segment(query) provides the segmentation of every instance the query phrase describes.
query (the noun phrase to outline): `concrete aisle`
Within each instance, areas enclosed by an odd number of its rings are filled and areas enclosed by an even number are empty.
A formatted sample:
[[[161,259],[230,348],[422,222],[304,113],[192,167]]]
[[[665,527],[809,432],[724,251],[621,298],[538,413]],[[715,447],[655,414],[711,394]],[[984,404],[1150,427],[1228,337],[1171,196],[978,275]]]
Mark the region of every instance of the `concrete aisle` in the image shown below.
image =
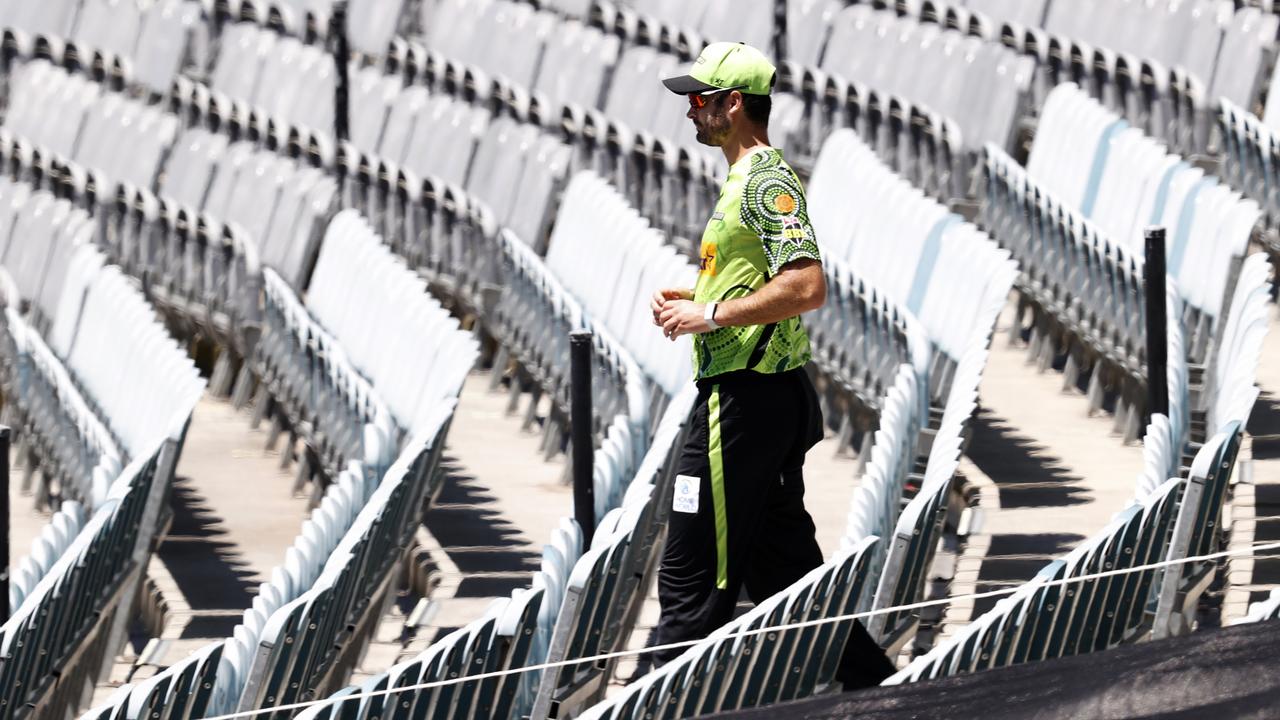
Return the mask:
[[[279,453],[265,451],[266,431],[249,429],[249,413],[235,411],[228,402],[205,396],[195,410],[177,470],[172,499],[173,522],[149,571],[169,605],[169,617],[158,651],[147,661],[163,668],[211,640],[228,637],[257,592],[257,585],[269,579],[272,568],[281,564],[308,514],[306,497],[292,497],[293,470],[279,468]]]
[[[413,648],[425,647],[431,640],[480,617],[494,598],[509,596],[512,590],[528,587],[540,564],[542,549],[562,517],[572,514],[572,490],[561,482],[565,461],[562,455],[547,462],[539,450],[541,435],[538,425],[525,432],[520,425],[530,396],[521,397],[520,412],[508,415],[506,390],[489,391],[489,371],[473,371],[466,381],[449,435],[444,465],[449,475],[440,496],[428,512],[424,524],[438,546],[432,550],[441,584],[433,594],[430,609],[416,635]]]
[[[1063,391],[1062,374],[1052,371],[1041,373],[1028,363],[1023,344],[1011,345],[1006,338],[1013,311],[1010,305],[1000,319],[980,391],[980,407],[973,424],[973,438],[961,470],[981,493],[979,517],[969,536],[949,594],[953,596],[1008,587],[1030,579],[1044,564],[1074,548],[1080,541],[1100,529],[1133,498],[1136,479],[1141,469],[1141,443],[1125,446],[1113,432],[1111,416],[1087,417],[1085,397],[1076,391]],[[996,599],[985,599],[976,603],[958,602],[949,607],[944,624],[949,631],[988,609]]]

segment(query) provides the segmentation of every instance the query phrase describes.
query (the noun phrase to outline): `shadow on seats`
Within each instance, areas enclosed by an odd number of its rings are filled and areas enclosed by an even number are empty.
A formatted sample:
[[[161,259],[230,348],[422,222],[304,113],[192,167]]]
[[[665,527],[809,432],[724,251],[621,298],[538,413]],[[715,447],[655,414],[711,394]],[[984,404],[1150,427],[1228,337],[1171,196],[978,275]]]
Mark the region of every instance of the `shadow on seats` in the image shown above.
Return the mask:
[[[1275,394],[1264,390],[1254,405],[1249,417],[1248,431],[1252,436],[1252,453],[1254,459],[1264,460],[1280,458],[1280,401]]]
[[[239,613],[251,604],[256,591],[253,572],[244,560],[236,544],[228,539],[228,531],[221,518],[215,514],[189,478],[180,476],[174,479],[171,503],[173,518],[169,533],[157,552],[193,611],[223,610],[236,612],[225,617],[215,616],[201,618],[184,629],[184,637],[210,637],[230,634],[241,618]]]
[[[1091,499],[1084,488],[1080,486],[1081,478],[1069,472],[1060,459],[1048,453],[1045,447],[1029,437],[1019,434],[1008,421],[985,408],[979,408],[973,421],[973,436],[966,455],[998,486],[1001,508],[1063,507],[1089,503]]]
[[[464,576],[457,590],[457,597],[487,597],[508,596],[512,590],[528,587],[530,574],[538,570],[541,556],[516,526],[503,516],[493,493],[475,477],[466,473],[456,459],[446,454],[440,465],[446,476],[440,495],[426,514],[425,524]]]

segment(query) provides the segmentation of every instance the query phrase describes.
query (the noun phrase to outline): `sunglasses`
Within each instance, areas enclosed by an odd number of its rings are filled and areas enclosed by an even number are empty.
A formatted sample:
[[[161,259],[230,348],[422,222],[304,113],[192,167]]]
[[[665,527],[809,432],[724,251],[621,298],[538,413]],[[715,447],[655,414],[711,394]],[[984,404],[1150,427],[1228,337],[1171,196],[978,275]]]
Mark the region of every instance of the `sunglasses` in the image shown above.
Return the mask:
[[[730,88],[716,89],[700,93],[690,93],[687,95],[691,107],[697,109],[702,109],[708,104],[709,99],[717,95],[735,90],[741,90],[747,86],[736,86]]]

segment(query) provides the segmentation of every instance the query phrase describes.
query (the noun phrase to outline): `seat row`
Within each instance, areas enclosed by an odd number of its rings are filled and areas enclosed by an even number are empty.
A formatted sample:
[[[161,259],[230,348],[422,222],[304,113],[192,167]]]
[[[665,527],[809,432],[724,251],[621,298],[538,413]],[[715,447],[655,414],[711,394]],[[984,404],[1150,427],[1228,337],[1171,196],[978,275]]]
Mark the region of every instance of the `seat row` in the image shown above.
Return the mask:
[[[172,439],[161,437],[151,449],[142,451],[113,481],[104,498],[71,543],[42,578],[29,591],[0,628],[0,695],[5,717],[15,717],[25,707],[76,708],[124,643],[127,615],[141,585],[174,462],[176,446]]]
[[[1138,502],[1119,512],[1109,525],[1062,558],[1049,563],[1036,577],[999,601],[993,609],[885,682],[895,684],[1095,651],[1147,637],[1167,635],[1172,617],[1196,605],[1187,585],[1189,572],[1177,563],[1158,570],[1150,565],[1204,554],[1213,547],[1217,520],[1238,449],[1242,427],[1238,421],[1230,423],[1199,451],[1187,478],[1171,477]],[[1104,571],[1133,570],[1129,573],[1098,576]]]
[[[670,662],[633,683],[616,696],[589,708],[578,717],[590,719],[654,716],[689,717],[725,710],[756,707],[812,695],[832,686],[838,663],[854,621],[844,620],[784,630],[764,631],[768,628],[851,615],[869,584],[865,580],[870,561],[868,550],[880,540],[871,536],[851,549],[845,549],[788,588],[767,599],[747,613],[720,628]]]
[[[51,347],[64,357],[68,368],[95,404],[129,457],[136,458],[160,437],[179,436],[203,391],[204,383],[193,364],[160,323],[144,297],[117,268],[108,265],[84,286],[82,301],[69,300],[70,306],[82,308],[75,326],[74,338],[65,350],[57,344],[63,335],[55,324]]]
[[[126,457],[105,425],[82,394],[67,369],[34,329],[11,306],[6,308],[4,344],[5,394],[14,401],[6,407],[6,421],[17,430],[19,457],[26,455],[23,489],[30,492],[34,472],[40,471],[40,483],[35,493],[37,508],[82,500],[92,508],[105,499],[107,488],[123,467]]]
[[[1164,141],[1180,153],[1195,155],[1221,151],[1213,134],[1213,118],[1220,99],[1250,107],[1265,94],[1279,20],[1271,13],[1248,4],[1209,0],[1189,2],[1125,0],[1121,2],[1044,2],[1017,9],[1002,0],[992,3],[969,3],[971,32],[1037,59],[1034,91],[1036,107],[1054,86],[1067,81],[1076,83],[1145,132]],[[958,3],[937,1],[898,3],[899,11],[949,23],[956,14]]]
[[[43,503],[52,497],[51,482],[58,481],[57,497],[88,502],[94,494],[100,494],[115,475],[92,477],[100,461],[117,472],[121,463],[182,426],[204,388],[192,364],[160,325],[141,294],[114,268],[104,268],[104,259],[93,243],[97,218],[48,192],[8,178],[0,181],[0,263],[12,277],[13,301],[27,306],[32,330],[14,338],[15,357],[9,359],[23,371],[23,377],[9,376],[18,385],[12,390],[29,401],[30,406],[17,405],[27,427],[53,433],[37,432],[31,440],[44,446],[49,465],[43,472],[38,496]],[[54,442],[62,419],[99,428],[84,435],[88,448],[78,442],[60,446]],[[42,329],[48,343],[35,333]]]
[[[251,240],[262,263],[274,269],[295,288],[305,287],[324,227],[337,203],[337,183],[321,170],[242,141],[232,143],[227,136],[192,127],[179,135],[165,167],[164,180],[157,186],[159,204],[172,206],[155,213],[161,217],[185,210],[190,214],[206,213],[224,226],[236,226]]]
[[[824,72],[814,66],[784,65],[780,72],[780,87],[793,90],[804,102],[801,122],[789,139],[793,156],[801,167],[811,167],[826,138],[840,128],[852,128],[871,146],[884,161],[928,194],[947,202],[964,199],[971,193],[973,160],[962,144],[964,137],[953,119],[921,103],[875,89],[858,80]]]
[[[374,478],[393,455],[399,432],[382,396],[356,369],[337,341],[314,321],[289,286],[270,269],[264,271],[263,334],[252,362],[259,382],[255,404],[254,424],[269,416],[273,419],[272,440],[283,430],[289,430],[289,449],[300,438],[306,446],[305,462],[299,463],[295,489],[299,489],[318,472],[320,478],[335,477],[352,461],[360,462]],[[316,483],[313,489],[319,491],[324,483]]]
[[[944,532],[954,533],[958,519],[950,515],[956,495],[954,481],[964,446],[970,437],[969,425],[977,406],[978,390],[988,359],[988,339],[978,337],[958,365],[941,419],[927,450],[927,459],[915,493],[900,509],[889,502],[891,525],[867,522],[869,516],[874,517],[876,504],[891,498],[907,496],[904,489],[917,482],[915,474],[903,477],[901,488],[886,483],[879,477],[866,477],[854,497],[845,538],[846,547],[862,533],[882,527],[892,528],[883,537],[886,544],[884,565],[878,574],[873,595],[868,595],[869,607],[880,612],[867,620],[867,630],[892,656],[915,637],[924,613],[921,609],[907,607],[924,599],[930,578],[938,576],[949,577],[945,571],[934,567],[935,553],[943,541]],[[890,442],[885,458],[891,458],[897,448]],[[894,467],[903,461],[888,459],[883,467]]]
[[[1220,313],[1232,262],[1245,254],[1259,214],[1258,203],[1242,198],[1216,177],[1192,166],[1095,101],[1073,84],[1063,84],[1054,89],[1045,103],[1026,169],[1047,191],[1136,254],[1142,247],[1143,228],[1152,224],[1166,227],[1168,240],[1167,267],[1191,308],[1204,315],[1188,324],[1198,357],[1211,336],[1208,331]]]
[[[974,154],[987,142],[1011,148],[1019,131],[1018,122],[1026,110],[1034,63],[1006,48],[888,11],[877,11],[865,4],[855,4],[840,12],[833,21],[819,67],[824,72],[859,82],[878,93],[903,98],[910,103],[921,104],[955,122],[959,135],[958,146]]]
[[[786,53],[780,57],[770,125],[773,141],[786,150],[794,166],[808,169],[827,134],[838,127],[855,127],[894,167],[944,200],[966,196],[971,165],[961,145],[961,129],[951,117],[894,91],[865,83],[866,79],[819,66],[825,52],[835,58],[844,39],[828,37],[843,4],[825,0],[786,3]],[[772,50],[776,3],[769,0],[741,2],[686,3],[636,2],[616,6],[606,2],[589,3],[589,7],[551,8],[589,23],[583,33],[600,32],[625,39],[616,64],[602,108],[609,119],[626,124],[616,127],[570,103],[559,110],[565,127],[584,127],[590,137],[610,139],[627,135],[627,126],[647,131],[638,144],[657,166],[675,157],[665,139],[686,137],[687,127],[670,96],[657,87],[652,78],[678,73],[688,59],[696,56],[707,40],[745,41],[765,50]],[[696,238],[704,214],[695,213],[690,237]],[[534,97],[532,103],[545,119],[547,104]],[[718,158],[701,150],[711,161],[711,174],[718,175]],[[566,72],[543,72],[540,77],[566,77]],[[685,148],[678,148],[683,169]]]
[[[19,608],[27,596],[33,592],[42,578],[52,569],[58,560],[69,548],[83,528],[87,518],[85,508],[77,501],[69,500],[64,502],[32,541],[29,553],[13,564],[8,593],[9,608]]]
[[[61,295],[44,321],[48,341],[18,312],[24,300],[33,309],[38,299],[22,296],[6,274],[5,343],[6,411],[27,418],[18,428],[31,436],[19,439],[25,446],[42,449],[42,497],[59,503],[62,509],[43,533],[32,563],[19,566],[17,605],[0,632],[0,692],[5,707],[75,707],[123,641],[124,621],[141,585],[144,568],[167,509],[164,505],[190,418],[204,384],[186,356],[157,321],[139,291],[114,267],[105,267],[90,245],[68,242],[35,271],[45,288],[54,283],[47,277],[60,273]],[[28,188],[23,197],[38,204],[45,192]],[[55,543],[52,538],[68,538],[75,525],[78,532],[70,543]],[[59,475],[44,470],[58,458]],[[61,556],[51,555],[61,545]]]
[[[1017,273],[1008,251],[997,248],[987,235],[924,194],[881,162],[851,129],[834,132],[823,145],[808,186],[809,216],[822,233],[819,239],[825,257],[842,262],[860,277],[874,279],[874,285],[899,307],[918,318],[934,349],[929,376],[929,397],[936,406],[945,401],[956,365],[978,338],[989,338]],[[892,245],[884,243],[885,237],[895,238]]]
[[[358,181],[350,186],[353,204],[370,208],[371,215],[383,219],[380,225],[410,262],[452,282],[456,294],[479,295],[496,283],[492,240],[500,227],[511,227],[523,239],[538,248],[544,248],[555,195],[563,184],[571,160],[569,147],[534,125],[491,114],[486,108],[419,85],[403,87],[401,77],[366,68],[358,73],[353,94],[360,109],[352,112],[353,143],[341,149],[337,170]],[[412,197],[429,182],[433,194],[451,196],[453,203],[465,206],[451,212],[464,221],[442,229],[422,227],[425,218],[416,216],[424,200]]]
[[[332,575],[375,593],[347,610],[354,626],[362,629],[341,642],[344,660],[324,657],[324,647],[309,646],[300,659],[312,664],[298,682],[313,682],[333,669],[320,669],[323,663],[348,665],[369,640],[369,615],[375,620],[384,608],[387,567],[370,557],[363,560],[371,576],[358,575],[354,569],[334,570],[372,544],[394,560],[404,548],[417,523],[416,509],[428,502],[438,487],[437,465],[454,406],[448,402],[427,420],[383,478],[371,482],[356,462],[326,489],[323,501],[315,508],[286,554],[283,564],[273,569],[231,636],[194,651],[189,657],[143,682],[125,684],[86,716],[98,718],[138,718],[161,712],[169,720],[185,720],[233,712],[253,700],[245,696],[283,674],[305,672],[301,666],[289,667],[287,659],[266,660],[264,649],[280,644],[281,634],[295,631],[288,623],[295,618],[301,601],[311,599],[307,621],[314,624],[326,619],[314,598],[332,593]],[[385,505],[392,498],[410,505],[401,527],[394,526],[393,514]],[[394,488],[410,484],[408,491]]]
[[[332,31],[334,0],[220,0],[211,8],[213,17],[205,20],[213,24],[224,26],[238,22],[252,22],[301,39],[309,43],[333,41]],[[374,56],[383,54],[403,20],[406,3],[402,0],[351,0],[347,5],[345,30],[350,49],[354,52]]]
[[[1219,171],[1226,182],[1233,188],[1259,204],[1267,230],[1262,239],[1268,252],[1274,256],[1280,254],[1280,182],[1277,178],[1277,170],[1280,166],[1280,136],[1258,117],[1225,99],[1220,102],[1218,122],[1222,140],[1223,161]]]
[[[121,94],[105,90],[102,86],[80,74],[69,72],[44,60],[32,60],[11,71],[10,110],[4,120],[3,131],[48,149],[95,171],[97,187],[108,187],[117,182],[128,182],[146,188],[152,187],[157,179],[163,159],[175,139],[179,125],[176,117],[157,108],[133,101]]]
[[[129,85],[154,94],[165,94],[184,65],[197,59],[207,41],[202,29],[200,6],[181,0],[158,0],[152,3],[142,3],[135,0],[54,0],[38,3],[7,0],[0,8],[0,26],[4,31],[5,58],[45,57],[59,63],[89,68],[99,78],[110,78],[117,87]]]
[[[666,400],[660,389],[652,386],[631,355],[607,330],[595,323],[533,252],[506,232],[500,237],[505,282],[485,329],[501,345],[495,357],[491,388],[495,388],[507,371],[511,369],[510,388],[513,410],[524,382],[530,382],[532,394],[524,426],[531,427],[534,413],[543,392],[550,397],[550,412],[543,426],[542,452],[551,457],[566,445],[570,419],[570,332],[589,329],[592,333],[590,350],[593,436],[599,445],[595,467],[595,499],[599,517],[619,503],[632,472],[647,447],[651,417],[659,416]]]
[[[6,176],[0,178],[0,261],[9,271],[19,299],[27,302],[31,320],[36,327],[48,331],[59,312],[71,266],[97,268],[104,264],[94,245],[94,220],[86,210],[46,189]]]
[[[496,599],[480,618],[449,634],[412,659],[395,665],[357,686],[349,687],[310,705],[297,718],[375,718],[399,716],[411,717],[414,711],[432,717],[474,718],[491,717],[518,717],[528,693],[526,679],[520,674],[503,674],[528,665],[536,640],[531,632],[546,605],[549,589],[537,587],[513,591],[513,597]],[[441,680],[465,677],[471,674],[488,676],[479,680],[435,687],[425,690],[394,690]],[[345,696],[366,693],[381,693],[343,701]]]
[[[366,221],[356,211],[346,210],[335,216],[328,226],[304,301],[311,317],[336,339],[356,369],[381,393],[398,428],[407,433],[415,432],[422,418],[435,412],[437,404],[459,396],[464,380],[479,353],[476,341],[426,290],[425,284],[388,250]]]
[[[1017,286],[1020,296],[1011,335],[1030,329],[1028,353],[1043,371],[1064,355],[1064,388],[1077,388],[1084,377],[1090,413],[1100,410],[1108,398],[1114,398],[1116,425],[1127,441],[1137,440],[1148,397],[1147,332],[1147,305],[1142,253],[1121,245],[1038,186],[1028,173],[1000,150],[989,147],[986,164],[987,189],[982,218],[983,225],[1015,255],[1022,267]],[[1169,280],[1167,333],[1171,342],[1177,337],[1177,349],[1168,353],[1170,368],[1186,368],[1191,352],[1184,342],[1183,303],[1176,280]],[[1170,401],[1179,403],[1190,388],[1175,382],[1178,373],[1170,373]],[[1177,448],[1188,440],[1189,420],[1179,426]]]
[[[1234,8],[1233,4],[1209,0],[1191,3],[1168,2],[1146,3],[1130,1],[1121,3],[1090,3],[1086,8],[1063,2],[1051,4],[1043,34],[1028,28],[1023,37],[1024,49],[1039,54],[1052,81],[1076,80],[1143,128],[1184,154],[1200,154],[1217,149],[1211,134],[1216,107],[1221,97],[1240,105],[1252,105],[1264,90],[1280,18],[1253,7]]]
[[[654,326],[646,301],[660,287],[689,287],[697,273],[685,254],[666,242],[668,236],[651,226],[615,188],[597,175],[584,171],[572,176],[561,198],[545,261],[547,268],[580,304],[592,323],[605,329],[630,351],[646,374],[669,395],[674,395],[691,377],[689,341],[667,341]],[[608,228],[616,242],[599,243],[600,228]]]
[[[385,63],[390,75],[371,66],[353,72],[352,139],[360,153],[379,156],[369,163],[387,162],[423,177],[430,175],[485,196],[496,182],[502,200],[508,192],[494,175],[483,174],[491,167],[480,142],[503,132],[488,125],[507,113],[544,128],[573,147],[573,168],[592,168],[613,178],[645,213],[682,237],[695,237],[706,214],[701,204],[689,209],[690,198],[711,192],[719,162],[709,149],[678,140],[689,135],[682,105],[655,80],[659,63],[673,74],[678,60],[647,47],[630,48],[621,58],[585,61],[581,55],[596,53],[602,32],[545,14],[544,21],[565,26],[547,41],[544,61],[542,40],[534,47],[537,57],[503,64],[509,74],[491,68],[505,56],[498,54],[484,69],[443,53],[454,51],[456,32],[439,40],[444,51],[412,41],[398,41]],[[275,117],[267,108],[253,106],[253,96],[273,93],[291,97],[297,76],[306,72],[306,65],[269,31],[248,24],[247,28],[267,50],[259,65],[246,69],[256,90],[212,94],[250,103],[238,115],[252,121],[254,114]],[[495,3],[463,3],[454,13],[489,28],[495,22],[510,23],[532,10],[528,5],[503,0]],[[602,68],[598,92],[582,92],[578,83],[581,67]],[[789,117],[797,125],[802,108],[797,100],[774,110],[775,119]],[[179,92],[179,103],[189,108],[201,103],[197,92],[188,88]],[[293,120],[316,129],[329,126],[304,115]],[[546,83],[524,80],[534,67]],[[491,204],[493,215],[506,214],[506,207]],[[485,13],[496,8],[500,10],[492,20]],[[654,106],[668,109],[655,115]]]
[[[680,445],[695,393],[689,390],[673,401],[660,424],[654,441],[627,490],[627,500],[599,520],[591,548],[583,548],[576,523],[565,517],[544,550],[542,565],[528,589],[516,590],[510,599],[497,599],[479,619],[433,643],[422,653],[308,708],[300,718],[371,718],[392,716],[487,717],[545,716],[553,703],[563,716],[603,693],[614,663],[557,664],[619,649],[629,634],[654,569],[665,508],[674,454]],[[416,687],[378,697],[344,697],[444,682],[436,686]],[[553,667],[519,671],[546,663]]]
[[[1039,295],[1038,303],[1113,365],[1140,379],[1145,318],[1140,294],[1144,225],[1166,227],[1166,264],[1170,280],[1184,302],[1178,317],[1185,329],[1188,362],[1204,367],[1215,359],[1215,343],[1260,215],[1257,203],[1243,199],[1216,178],[1176,157],[1069,84],[1055,88],[1044,108],[1040,128],[1025,170],[996,150],[988,150],[988,194],[982,211],[984,225],[1021,259],[1030,295]],[[1062,347],[1033,345],[1045,364]],[[1080,367],[1078,357],[1072,361],[1073,372]],[[1080,154],[1078,146],[1095,148]]]
[[[419,429],[425,434],[411,438],[322,569],[312,588],[274,613],[265,625],[246,674],[247,684],[236,709],[242,711],[270,708],[336,690],[358,663],[394,591],[397,569],[421,520],[422,508],[437,495],[444,478],[438,467],[443,449],[443,432],[432,428],[444,427],[453,407],[440,405],[434,418],[425,418]]]
[[[927,333],[916,318],[895,303],[838,259],[824,257],[823,266],[827,281],[827,302],[805,319],[813,360],[823,372],[817,379],[824,417],[837,433],[839,448],[852,447],[860,437],[868,441],[883,411],[882,402],[898,382],[901,365],[913,367],[916,382],[926,381],[932,360],[932,352]]]
[[[333,56],[320,47],[248,22],[242,22],[224,28],[219,39],[219,48],[209,73],[209,88],[262,109],[270,117],[288,123],[320,128],[333,128],[336,73]]]
[[[292,437],[301,433],[309,451],[298,469],[298,487],[318,471],[322,477],[336,477],[351,460],[362,463],[372,478],[381,477],[400,442],[442,403],[456,398],[478,352],[474,342],[428,294],[421,281],[388,252],[355,210],[338,214],[327,228],[305,305],[283,279],[269,268],[264,271],[264,332],[254,361],[262,381],[255,422],[270,414],[279,427],[289,427]]]

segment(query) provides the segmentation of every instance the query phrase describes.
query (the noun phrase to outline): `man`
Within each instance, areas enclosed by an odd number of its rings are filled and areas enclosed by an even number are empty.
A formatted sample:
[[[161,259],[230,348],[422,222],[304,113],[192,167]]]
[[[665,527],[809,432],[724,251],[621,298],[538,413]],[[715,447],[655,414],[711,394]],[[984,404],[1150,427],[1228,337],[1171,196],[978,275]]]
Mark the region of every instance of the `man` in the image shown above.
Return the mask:
[[[692,333],[698,398],[692,428],[678,464],[667,542],[659,578],[661,617],[652,640],[660,645],[702,638],[732,618],[741,587],[755,604],[782,590],[823,562],[812,521],[804,506],[802,468],[806,451],[824,435],[816,394],[804,368],[810,357],[808,338],[798,315],[822,306],[827,292],[817,242],[807,215],[803,188],[779,151],[770,146],[767,130],[775,68],[759,51],[741,43],[713,43],[700,54],[687,75],[663,80],[669,90],[687,96],[698,142],[722,149],[729,166],[728,176],[702,238],[700,268],[695,288],[661,288],[652,299],[653,320],[669,339]],[[838,677],[848,688],[875,685],[895,670],[859,624],[855,624]],[[654,663],[664,664],[683,650],[655,652]]]

